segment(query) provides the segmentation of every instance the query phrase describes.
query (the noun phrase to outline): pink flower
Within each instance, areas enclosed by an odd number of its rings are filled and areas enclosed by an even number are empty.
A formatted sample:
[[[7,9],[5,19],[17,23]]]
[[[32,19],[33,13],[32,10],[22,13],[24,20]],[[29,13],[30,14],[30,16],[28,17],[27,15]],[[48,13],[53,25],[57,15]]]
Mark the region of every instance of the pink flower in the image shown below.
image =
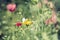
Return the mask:
[[[11,11],[9,12],[14,12],[16,8],[16,4],[8,4],[7,6],[7,10]]]
[[[17,22],[16,25],[17,27],[18,25],[18,27],[22,25],[22,23],[21,22]]]
[[[49,25],[47,24],[53,23],[53,24],[57,23],[57,16],[54,10],[52,12],[52,17],[46,20],[45,23],[45,24]]]

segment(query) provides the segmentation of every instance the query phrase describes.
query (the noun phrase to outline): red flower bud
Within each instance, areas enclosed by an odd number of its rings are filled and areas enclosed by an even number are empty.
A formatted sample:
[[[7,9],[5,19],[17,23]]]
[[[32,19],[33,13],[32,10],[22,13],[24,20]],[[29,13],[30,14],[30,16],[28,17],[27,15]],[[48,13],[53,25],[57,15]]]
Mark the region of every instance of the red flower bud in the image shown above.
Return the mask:
[[[16,4],[8,4],[7,6],[7,10],[11,11],[9,12],[14,12],[16,8]]]
[[[21,22],[17,22],[16,25],[17,27],[18,25],[18,27],[22,25],[22,23]]]

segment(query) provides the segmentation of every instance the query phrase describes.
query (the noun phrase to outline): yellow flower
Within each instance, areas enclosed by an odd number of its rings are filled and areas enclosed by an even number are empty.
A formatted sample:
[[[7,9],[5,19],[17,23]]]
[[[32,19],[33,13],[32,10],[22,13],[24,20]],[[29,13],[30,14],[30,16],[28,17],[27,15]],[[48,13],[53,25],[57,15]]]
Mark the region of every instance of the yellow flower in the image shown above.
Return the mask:
[[[25,25],[31,25],[32,23],[32,21],[28,19],[24,19],[26,20],[23,22],[21,22]]]

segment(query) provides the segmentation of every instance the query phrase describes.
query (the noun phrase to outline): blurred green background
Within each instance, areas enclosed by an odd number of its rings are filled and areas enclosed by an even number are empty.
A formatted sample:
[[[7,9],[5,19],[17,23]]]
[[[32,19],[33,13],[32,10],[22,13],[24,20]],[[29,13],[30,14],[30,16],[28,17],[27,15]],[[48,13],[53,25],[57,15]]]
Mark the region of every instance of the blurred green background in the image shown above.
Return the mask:
[[[51,11],[50,8],[48,8],[47,6],[45,6],[45,4],[42,4],[43,6],[42,8],[39,8],[37,5],[38,3],[43,2],[43,0],[0,0],[0,40],[60,40],[60,0],[48,0],[54,3],[57,14],[58,27],[59,27],[59,29],[57,30],[55,29],[54,25],[49,25],[47,26],[44,24],[44,22],[46,20],[47,17],[49,18],[51,16]],[[22,18],[28,18],[31,19],[33,21],[33,24],[29,26],[26,26],[26,25],[22,25],[22,27],[19,27],[19,28],[15,26],[15,23],[19,21],[19,22],[22,22]],[[9,12],[6,7],[8,3],[9,4],[9,3],[15,3],[18,6],[16,7],[16,11],[15,12]],[[45,9],[47,9],[45,10]],[[47,10],[47,11],[46,11]]]

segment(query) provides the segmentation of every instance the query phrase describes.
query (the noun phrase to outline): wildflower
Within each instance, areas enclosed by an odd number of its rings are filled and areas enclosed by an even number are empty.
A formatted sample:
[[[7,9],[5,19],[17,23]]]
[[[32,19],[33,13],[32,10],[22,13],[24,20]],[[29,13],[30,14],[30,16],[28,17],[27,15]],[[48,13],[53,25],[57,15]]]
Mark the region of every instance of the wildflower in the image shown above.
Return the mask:
[[[7,6],[7,10],[11,12],[14,12],[16,8],[16,4],[8,4]]]
[[[21,22],[17,22],[16,25],[17,27],[18,25],[18,27],[22,25],[22,23]]]
[[[48,3],[50,8],[53,9],[54,7],[53,3],[51,2]]]
[[[44,0],[44,3],[47,4],[48,4],[48,0]]]
[[[47,24],[53,23],[53,24],[57,23],[57,19],[56,16],[57,18],[55,11],[52,11],[52,17],[46,20],[45,23],[45,24],[49,25]]]
[[[27,19],[23,18],[22,21],[23,22]]]
[[[24,19],[24,21],[22,23],[26,25],[31,25],[32,23],[32,21],[28,19]]]

